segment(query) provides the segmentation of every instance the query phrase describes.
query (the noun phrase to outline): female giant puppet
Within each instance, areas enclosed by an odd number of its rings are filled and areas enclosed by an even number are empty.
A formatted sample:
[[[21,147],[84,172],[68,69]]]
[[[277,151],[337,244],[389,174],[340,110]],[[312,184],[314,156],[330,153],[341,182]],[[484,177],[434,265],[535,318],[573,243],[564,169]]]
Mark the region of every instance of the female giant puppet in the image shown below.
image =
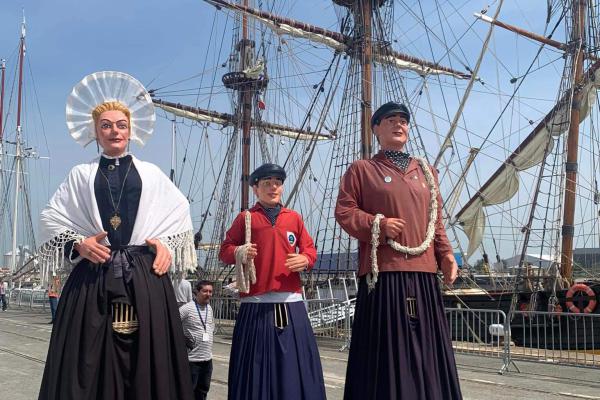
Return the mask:
[[[139,81],[120,72],[98,72],[85,77],[73,90],[67,101],[67,124],[72,137],[83,146],[96,141],[102,150],[102,155],[89,162],[75,166],[42,212],[40,226],[43,244],[40,250],[45,267],[53,271],[62,268],[66,258],[74,265],[62,293],[52,334],[39,399],[192,399],[190,374],[181,324],[172,286],[166,273],[172,263],[178,269],[196,266],[188,201],[155,164],[140,161],[128,152],[129,140],[143,146],[152,133],[155,117],[151,98]]]
[[[413,157],[402,151],[408,139],[410,114],[404,105],[391,102],[382,106],[372,115],[371,126],[383,150],[369,160],[360,160],[352,164],[342,179],[336,209],[336,220],[347,232],[359,240],[359,272],[360,278],[346,379],[345,399],[377,399],[444,400],[457,399],[461,396],[453,354],[436,274],[439,267],[443,272],[446,283],[452,283],[456,277],[457,267],[441,218],[442,203],[438,188],[436,172],[424,159]]]

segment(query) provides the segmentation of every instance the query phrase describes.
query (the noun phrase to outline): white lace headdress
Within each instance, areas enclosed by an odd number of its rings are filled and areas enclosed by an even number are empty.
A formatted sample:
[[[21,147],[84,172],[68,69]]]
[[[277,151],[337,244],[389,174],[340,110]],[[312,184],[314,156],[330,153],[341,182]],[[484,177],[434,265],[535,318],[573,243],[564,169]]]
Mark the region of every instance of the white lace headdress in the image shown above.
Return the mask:
[[[96,139],[95,127],[92,112],[98,105],[112,101],[118,101],[129,109],[131,115],[130,140],[141,146],[145,144],[152,134],[155,121],[155,114],[153,102],[145,87],[137,80],[126,73],[113,71],[102,71],[88,75],[75,85],[67,99],[66,110],[67,125],[71,135],[75,141],[85,147]]]

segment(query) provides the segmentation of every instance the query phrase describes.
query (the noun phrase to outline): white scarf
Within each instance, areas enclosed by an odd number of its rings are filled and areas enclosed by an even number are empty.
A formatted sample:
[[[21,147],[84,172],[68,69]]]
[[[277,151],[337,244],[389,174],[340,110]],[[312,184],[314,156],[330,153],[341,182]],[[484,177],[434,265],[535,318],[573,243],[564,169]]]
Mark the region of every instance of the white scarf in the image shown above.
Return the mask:
[[[129,245],[145,245],[145,239],[158,239],[170,250],[176,270],[187,269],[195,269],[197,263],[193,239],[193,228],[187,199],[156,165],[136,159],[132,154],[132,161],[141,178],[142,186],[140,201]],[[57,268],[63,267],[65,258],[64,245],[71,240],[80,240],[104,231],[95,195],[94,182],[98,170],[100,157],[89,162],[75,166],[66,179],[59,187],[41,214],[40,233],[42,244],[39,251],[43,272],[43,278],[47,278],[50,271],[54,273]],[[111,245],[106,238],[103,244]]]

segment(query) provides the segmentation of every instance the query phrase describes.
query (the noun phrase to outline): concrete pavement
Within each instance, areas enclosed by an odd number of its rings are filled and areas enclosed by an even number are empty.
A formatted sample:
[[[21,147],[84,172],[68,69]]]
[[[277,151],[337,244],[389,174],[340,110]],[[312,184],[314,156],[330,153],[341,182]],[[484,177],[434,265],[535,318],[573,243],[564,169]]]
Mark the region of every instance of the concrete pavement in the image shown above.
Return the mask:
[[[522,373],[510,372],[502,376],[497,373],[501,365],[501,359],[458,354],[457,360],[462,390],[465,399],[473,400],[520,399],[600,399],[600,370],[530,362],[516,362]],[[10,309],[5,312],[0,312],[0,389],[3,395],[8,394],[11,400],[28,400],[37,398],[52,325],[48,325],[49,313],[29,310]],[[342,399],[347,353],[338,351],[340,343],[322,340],[319,344],[328,399],[333,400]],[[214,370],[209,398],[216,400],[227,399],[227,372],[229,363],[230,339],[226,334],[215,338],[214,355]]]

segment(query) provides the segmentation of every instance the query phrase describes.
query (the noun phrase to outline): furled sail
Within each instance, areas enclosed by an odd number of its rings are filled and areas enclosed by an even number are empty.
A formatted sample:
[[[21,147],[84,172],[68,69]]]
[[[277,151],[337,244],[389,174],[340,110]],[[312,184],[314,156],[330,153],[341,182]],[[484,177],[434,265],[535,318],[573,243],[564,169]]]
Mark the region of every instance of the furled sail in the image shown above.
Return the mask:
[[[571,93],[566,93],[557,104],[544,118],[492,176],[458,213],[455,218],[455,222],[461,225],[469,241],[467,257],[471,256],[481,243],[485,227],[485,207],[503,203],[510,199],[517,193],[519,186],[519,172],[539,164],[543,160],[546,149],[550,152],[554,144],[554,138],[559,136],[568,130],[569,126],[570,106]],[[595,102],[597,90],[600,86],[600,62],[596,62],[588,70],[584,83],[577,91],[583,91],[582,101],[580,107],[580,119],[584,120],[589,115],[590,107]]]
[[[353,38],[346,35],[276,15],[241,5],[232,3],[222,0],[204,0],[217,7],[223,7],[237,12],[241,12],[267,26],[279,35],[286,35],[305,39],[325,45],[337,51],[345,52],[350,50],[349,43],[353,43]],[[459,79],[470,79],[470,74],[462,72],[392,50],[389,46],[374,46],[373,51],[373,58],[375,62],[394,66],[400,69],[405,69],[413,71],[421,75],[449,75]]]
[[[232,115],[179,104],[157,99],[153,99],[154,104],[158,107],[170,113],[184,118],[202,122],[212,123],[224,127],[236,124],[236,118]],[[300,140],[315,140],[330,140],[336,137],[333,135],[315,133],[282,125],[252,120],[252,127],[255,129],[260,129],[269,134]]]

